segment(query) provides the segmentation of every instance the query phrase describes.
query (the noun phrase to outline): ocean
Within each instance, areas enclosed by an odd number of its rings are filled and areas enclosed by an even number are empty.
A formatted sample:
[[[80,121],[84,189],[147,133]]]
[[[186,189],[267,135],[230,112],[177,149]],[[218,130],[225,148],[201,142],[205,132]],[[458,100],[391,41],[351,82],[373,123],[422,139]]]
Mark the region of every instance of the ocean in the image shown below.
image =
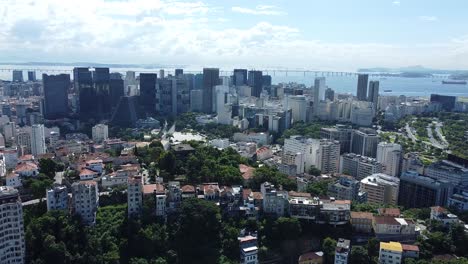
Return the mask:
[[[415,78],[370,76],[368,80],[376,80],[380,81],[380,95],[401,95],[427,97],[434,93],[456,96],[468,97],[468,85],[442,84],[442,80],[447,79],[448,75],[431,78]],[[271,75],[273,84],[284,82],[291,82],[302,83],[309,87],[313,85],[315,77],[320,77],[322,76],[326,78],[326,85],[334,90],[338,93],[355,93],[357,84],[357,75],[348,75],[344,76],[315,74],[316,73],[290,72],[286,73],[277,71],[273,72],[266,72]],[[25,66],[11,65],[0,65],[0,80],[11,80],[12,76],[11,69],[26,70],[22,73],[27,80],[27,69],[36,69],[36,75],[39,80],[43,73],[52,74],[67,73],[71,74],[73,66],[41,66],[29,65]],[[129,70],[137,72],[152,72],[159,73],[159,69],[135,68],[111,68],[111,72],[119,72],[124,73]],[[201,72],[201,68],[185,70],[192,73]],[[174,69],[165,70],[166,73],[173,73]],[[221,75],[228,75],[227,71],[221,71]]]

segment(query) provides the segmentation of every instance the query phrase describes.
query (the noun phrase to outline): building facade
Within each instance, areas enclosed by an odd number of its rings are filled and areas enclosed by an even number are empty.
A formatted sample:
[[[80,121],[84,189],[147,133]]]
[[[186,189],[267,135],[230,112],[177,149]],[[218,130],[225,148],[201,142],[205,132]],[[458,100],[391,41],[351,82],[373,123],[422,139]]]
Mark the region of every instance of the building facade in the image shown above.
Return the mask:
[[[2,213],[2,221],[0,221],[0,263],[25,263],[25,242],[24,229],[22,205],[18,190],[12,187],[6,186],[0,186],[0,210]]]

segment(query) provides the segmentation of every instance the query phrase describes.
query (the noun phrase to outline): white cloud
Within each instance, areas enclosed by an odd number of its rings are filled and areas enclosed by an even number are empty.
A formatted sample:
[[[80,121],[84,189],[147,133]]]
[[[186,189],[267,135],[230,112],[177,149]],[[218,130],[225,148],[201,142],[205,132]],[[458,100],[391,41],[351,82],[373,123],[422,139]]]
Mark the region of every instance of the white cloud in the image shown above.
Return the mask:
[[[397,0],[395,1],[393,1],[392,4],[398,6],[402,5],[401,4],[401,2]]]
[[[431,22],[436,21],[439,19],[435,16],[419,16],[418,19],[422,21],[427,21]]]
[[[209,5],[203,2],[189,2],[185,0],[130,0],[124,1],[92,0],[69,1],[57,0],[38,0],[31,5],[31,0],[0,0],[0,61],[46,61],[69,62],[84,61],[118,63],[135,63],[178,64],[200,66],[270,68],[279,67],[344,70],[354,70],[360,67],[422,65],[435,67],[460,68],[468,68],[468,37],[462,37],[436,45],[393,45],[382,43],[332,43],[308,39],[304,35],[298,28],[281,25],[271,22],[256,22],[249,26],[238,27],[233,18],[224,16],[219,7]],[[255,11],[280,11],[271,6],[256,6]]]
[[[248,8],[235,6],[230,9],[234,12],[245,14],[258,15],[286,15],[286,12],[280,10],[278,7],[270,5],[259,5],[254,9]]]

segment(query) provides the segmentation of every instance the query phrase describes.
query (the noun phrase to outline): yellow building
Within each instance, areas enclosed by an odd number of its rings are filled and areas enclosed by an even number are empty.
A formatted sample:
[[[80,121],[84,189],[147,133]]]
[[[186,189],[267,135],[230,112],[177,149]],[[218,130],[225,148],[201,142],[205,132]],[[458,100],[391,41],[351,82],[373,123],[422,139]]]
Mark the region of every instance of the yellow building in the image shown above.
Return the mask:
[[[379,263],[382,264],[401,264],[402,262],[402,257],[403,249],[401,243],[397,242],[380,242]]]

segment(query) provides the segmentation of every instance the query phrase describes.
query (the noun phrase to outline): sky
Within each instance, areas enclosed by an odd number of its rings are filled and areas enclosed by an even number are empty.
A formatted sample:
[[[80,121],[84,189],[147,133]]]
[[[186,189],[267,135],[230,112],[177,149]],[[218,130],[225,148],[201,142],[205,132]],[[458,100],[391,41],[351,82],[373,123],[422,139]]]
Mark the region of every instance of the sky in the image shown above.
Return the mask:
[[[227,68],[238,67],[269,69],[278,68],[320,70],[353,70],[370,67],[401,67],[417,65],[434,68],[451,69],[468,69],[468,1],[460,0],[238,0],[221,1],[211,0],[190,1],[180,0],[0,0],[0,62],[86,62],[152,64],[199,66]]]

